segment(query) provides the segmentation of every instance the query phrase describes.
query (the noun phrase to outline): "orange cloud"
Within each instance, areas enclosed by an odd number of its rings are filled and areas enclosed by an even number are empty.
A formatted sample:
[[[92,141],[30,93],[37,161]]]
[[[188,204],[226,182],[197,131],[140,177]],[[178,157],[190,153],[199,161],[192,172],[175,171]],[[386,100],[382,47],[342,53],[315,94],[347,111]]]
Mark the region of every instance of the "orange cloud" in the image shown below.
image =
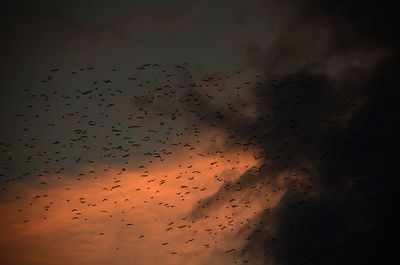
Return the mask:
[[[93,164],[81,170],[88,173],[80,181],[70,176],[56,175],[49,177],[41,177],[40,182],[44,182],[48,185],[39,187],[23,182],[9,187],[8,192],[3,195],[0,206],[3,213],[0,220],[0,242],[3,247],[1,258],[5,264],[124,264],[134,261],[135,264],[155,264],[161,260],[166,264],[192,264],[215,263],[232,261],[236,256],[224,252],[230,249],[239,249],[243,243],[246,235],[237,236],[238,226],[225,217],[233,214],[244,220],[249,213],[229,208],[221,207],[212,211],[209,216],[197,220],[190,217],[190,212],[207,198],[216,193],[228,182],[237,180],[252,167],[258,167],[257,160],[248,152],[239,152],[235,150],[230,153],[216,153],[202,156],[195,153],[189,157],[184,151],[161,161],[155,161],[148,166],[137,170],[119,170],[98,165],[93,168]],[[248,199],[243,194],[239,200]],[[19,196],[17,200],[11,194]]]

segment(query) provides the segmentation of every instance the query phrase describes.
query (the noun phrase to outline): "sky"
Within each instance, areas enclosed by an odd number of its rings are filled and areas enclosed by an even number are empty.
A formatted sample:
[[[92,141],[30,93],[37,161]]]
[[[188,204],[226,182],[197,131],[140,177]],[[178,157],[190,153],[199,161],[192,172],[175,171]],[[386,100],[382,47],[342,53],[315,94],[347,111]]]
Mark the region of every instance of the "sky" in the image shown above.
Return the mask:
[[[25,265],[114,264],[118,265],[183,264],[203,265],[238,264],[270,265],[315,264],[386,264],[396,258],[400,216],[395,209],[398,204],[398,130],[399,42],[396,36],[396,10],[389,2],[261,0],[243,1],[21,1],[4,3],[1,20],[0,107],[1,128],[0,133],[0,264]]]

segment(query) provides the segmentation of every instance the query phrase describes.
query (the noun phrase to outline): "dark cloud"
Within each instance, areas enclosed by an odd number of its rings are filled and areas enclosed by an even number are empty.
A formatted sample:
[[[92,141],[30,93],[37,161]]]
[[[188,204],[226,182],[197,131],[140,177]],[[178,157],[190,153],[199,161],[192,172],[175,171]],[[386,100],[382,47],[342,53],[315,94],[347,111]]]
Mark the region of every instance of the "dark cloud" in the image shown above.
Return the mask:
[[[262,155],[265,167],[257,172],[257,177],[263,181],[276,179],[283,172],[289,170],[305,175],[309,178],[301,183],[289,178],[285,187],[286,193],[273,212],[259,213],[255,219],[263,221],[254,230],[245,249],[256,255],[263,251],[266,265],[273,259],[276,264],[368,264],[391,261],[396,255],[393,242],[399,234],[396,223],[399,217],[394,208],[398,202],[397,195],[399,184],[396,167],[396,150],[398,150],[396,122],[399,77],[398,41],[394,30],[395,8],[384,3],[365,3],[343,1],[328,3],[316,1],[284,2],[290,12],[275,40],[266,50],[259,43],[249,41],[246,51],[250,63],[264,71],[263,86],[254,86],[254,92],[257,96],[257,119],[233,117],[219,122],[219,127],[232,129],[238,142],[252,142],[265,151]],[[235,194],[234,190],[220,189],[214,196],[209,198],[208,205],[217,198],[230,197],[222,194]],[[243,181],[240,186],[250,193],[255,192],[249,187],[255,183],[249,180],[247,185]],[[241,178],[254,180],[253,174],[245,174]],[[295,188],[300,184],[307,186],[304,190]],[[199,206],[194,215],[205,210]],[[271,8],[271,3],[267,2],[264,7]],[[214,207],[219,207],[220,201]]]
[[[397,177],[395,153],[398,148],[396,139],[398,132],[395,128],[396,99],[399,95],[396,91],[398,66],[397,56],[376,66],[372,75],[359,87],[351,89],[337,88],[326,76],[303,72],[283,76],[281,80],[259,90],[261,102],[258,107],[259,119],[227,119],[218,123],[221,128],[230,127],[235,133],[236,141],[242,144],[249,142],[264,150],[261,156],[265,166],[259,171],[250,170],[242,176],[240,183],[229,182],[215,194],[207,200],[192,213],[194,217],[205,216],[209,210],[220,207],[241,189],[250,194],[254,192],[250,187],[260,182],[268,182],[278,186],[277,179],[282,172],[290,171],[306,177],[301,180],[289,178],[285,184],[279,184],[288,191],[273,211],[272,216],[269,212],[259,213],[255,219],[263,221],[254,230],[246,248],[258,255],[261,250],[268,256],[274,256],[277,264],[300,264],[331,249],[336,249],[329,255],[320,257],[324,264],[335,264],[339,262],[349,264],[360,262],[364,264],[374,258],[389,260],[396,252],[388,252],[388,247],[374,241],[375,237],[389,242],[397,229],[379,230],[375,234],[360,238],[356,243],[346,246],[345,250],[335,248],[369,231],[393,221],[398,215],[393,208],[398,202],[397,195],[399,181]],[[365,250],[369,255],[361,255]],[[272,230],[266,228],[273,226]]]
[[[312,127],[314,136],[310,138],[311,142],[318,143],[318,138],[330,139],[317,148],[305,150],[298,155],[315,157],[314,162],[319,168],[318,180],[322,182],[325,189],[323,195],[310,201],[306,204],[299,205],[304,199],[300,193],[288,194],[279,207],[282,216],[277,219],[278,227],[283,231],[278,234],[281,239],[279,246],[280,251],[277,256],[278,260],[284,264],[292,264],[318,255],[329,249],[341,244],[369,230],[391,221],[399,216],[392,209],[397,200],[396,195],[399,182],[396,176],[394,152],[398,147],[395,140],[398,132],[393,128],[394,114],[397,108],[395,103],[389,99],[398,97],[394,84],[399,80],[394,81],[398,67],[397,57],[377,67],[369,81],[363,87],[363,96],[369,95],[367,101],[344,129],[333,128],[325,132]],[[351,252],[346,254],[346,264],[360,263],[365,264],[369,263],[371,257],[378,257],[388,261],[395,253],[388,251],[389,246],[383,246],[378,242],[374,241],[374,237],[379,237],[387,242],[391,241],[392,235],[398,233],[395,228],[388,231],[379,231],[382,235],[374,236],[360,239],[361,243],[355,246],[350,246]],[[323,260],[323,264],[336,264],[340,259],[336,257],[327,257]],[[339,256],[343,256],[342,251],[338,250]],[[354,184],[350,187],[346,187],[350,182]],[[295,197],[289,201],[290,196]],[[338,133],[332,134],[337,129]]]

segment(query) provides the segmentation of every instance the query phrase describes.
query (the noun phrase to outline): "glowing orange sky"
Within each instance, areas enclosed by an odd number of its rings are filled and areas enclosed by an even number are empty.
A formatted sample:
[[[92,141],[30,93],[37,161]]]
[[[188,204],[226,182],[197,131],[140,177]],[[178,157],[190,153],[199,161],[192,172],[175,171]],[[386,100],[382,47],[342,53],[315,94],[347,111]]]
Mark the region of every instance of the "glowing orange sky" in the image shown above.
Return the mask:
[[[8,264],[17,263],[46,264],[69,264],[73,263],[86,264],[125,264],[129,260],[140,260],[140,264],[152,264],[161,259],[167,264],[181,264],[188,261],[192,264],[214,263],[234,259],[236,255],[221,255],[216,261],[214,253],[218,250],[240,249],[247,235],[244,233],[238,236],[238,229],[246,224],[246,218],[252,218],[253,213],[260,209],[259,202],[245,193],[238,193],[231,203],[224,202],[218,207],[205,211],[207,216],[192,217],[190,212],[204,200],[213,195],[227,183],[237,181],[244,172],[260,165],[249,152],[234,152],[226,154],[217,154],[205,157],[197,156],[190,158],[184,153],[163,161],[156,162],[144,169],[135,172],[112,169],[104,171],[107,166],[89,165],[83,172],[96,171],[79,181],[67,176],[57,175],[40,179],[48,185],[36,189],[24,183],[15,184],[10,190],[17,190],[20,198],[16,200],[11,198],[3,200],[1,207],[6,214],[1,216],[0,244],[8,250],[3,252],[7,257],[2,257]],[[282,195],[278,193],[269,203],[273,207]],[[235,219],[234,223],[225,217],[229,215]],[[240,205],[233,209],[231,205]],[[251,205],[251,209],[242,206]],[[177,251],[180,255],[172,254]]]

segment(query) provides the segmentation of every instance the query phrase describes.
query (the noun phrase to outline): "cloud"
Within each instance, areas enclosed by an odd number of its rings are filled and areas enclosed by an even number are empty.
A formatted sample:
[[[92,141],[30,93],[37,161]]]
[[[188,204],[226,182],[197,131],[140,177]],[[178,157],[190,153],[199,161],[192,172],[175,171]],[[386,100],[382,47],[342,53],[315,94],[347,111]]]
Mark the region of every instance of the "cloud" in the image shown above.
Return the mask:
[[[398,183],[396,153],[398,149],[397,110],[399,75],[398,41],[394,37],[394,9],[390,5],[348,2],[322,3],[314,1],[256,1],[240,12],[239,21],[248,22],[235,27],[229,34],[230,45],[246,59],[249,74],[235,73],[229,76],[224,71],[193,80],[190,70],[183,69],[177,79],[171,78],[170,88],[164,87],[158,98],[145,97],[134,103],[152,113],[162,113],[176,126],[167,134],[174,146],[164,160],[150,156],[143,170],[112,171],[97,180],[85,178],[78,182],[66,176],[62,186],[57,179],[45,179],[50,185],[45,189],[26,186],[14,186],[25,197],[15,202],[11,198],[3,198],[2,207],[7,212],[15,212],[23,206],[22,214],[2,217],[1,233],[7,251],[2,252],[2,259],[11,264],[22,257],[26,263],[49,263],[68,252],[71,259],[64,263],[104,261],[110,263],[140,260],[153,264],[162,259],[166,264],[227,263],[248,261],[252,264],[297,264],[319,262],[326,264],[366,264],[375,259],[384,262],[394,258],[396,245],[391,243],[392,235],[398,235],[398,229],[386,224],[398,219],[398,214],[393,210],[397,204]],[[174,32],[180,24],[188,22],[197,8],[190,5],[173,9],[167,14],[157,9],[142,8],[137,18],[116,15],[97,25],[67,24],[73,34],[113,40],[117,35],[123,39],[136,19],[145,21],[154,33],[161,34]],[[50,246],[51,254],[48,261],[42,258]],[[167,232],[168,223],[173,221],[173,229]],[[166,238],[171,239],[165,247],[161,245]],[[146,121],[152,124],[158,119],[153,117]],[[147,232],[143,240],[139,238],[143,230]],[[43,198],[44,191],[53,202]],[[151,20],[155,17],[161,18],[159,23]],[[100,204],[106,212],[97,211]],[[258,21],[251,20],[251,16],[258,16]],[[371,234],[378,227],[387,227]],[[108,223],[109,218],[121,220]],[[125,224],[132,221],[132,228]],[[180,252],[175,256],[169,253]]]
[[[6,264],[68,264],[72,263],[89,264],[124,264],[130,260],[136,260],[143,264],[153,264],[162,259],[167,264],[181,264],[184,260],[196,264],[201,264],[207,260],[213,263],[231,258],[226,256],[215,259],[213,252],[217,248],[228,249],[234,245],[241,245],[242,241],[233,242],[234,234],[218,230],[219,218],[223,219],[222,212],[214,211],[210,220],[195,220],[189,217],[192,207],[217,190],[221,184],[215,179],[215,175],[223,176],[229,172],[229,177],[233,178],[241,175],[255,161],[250,154],[242,153],[242,158],[238,159],[236,153],[226,153],[224,159],[217,154],[199,156],[194,154],[207,151],[207,145],[198,148],[190,158],[186,152],[178,152],[172,157],[165,157],[165,160],[155,161],[144,168],[135,171],[119,169],[116,164],[112,167],[98,164],[80,168],[81,172],[95,171],[79,180],[71,176],[57,175],[40,178],[46,183],[45,187],[36,187],[26,182],[17,183],[8,187],[8,192],[2,195],[1,209],[9,214],[2,216],[0,226],[1,244],[5,247],[1,253],[1,260]],[[212,228],[212,233],[208,234],[203,230]],[[213,249],[206,248],[203,244],[209,244]],[[17,193],[17,199],[9,197]],[[169,254],[176,251],[179,255]],[[225,159],[231,159],[231,164]]]
[[[282,186],[286,193],[272,210],[273,214],[266,213],[253,218],[262,221],[261,232],[257,233],[249,240],[248,247],[253,256],[261,255],[257,260],[264,260],[264,264],[300,264],[312,257],[319,257],[324,264],[344,264],[367,263],[373,258],[388,260],[392,253],[384,257],[388,250],[374,242],[373,237],[391,242],[385,232],[361,240],[348,248],[353,252],[344,254],[340,249],[329,255],[319,255],[393,219],[398,215],[386,207],[396,201],[395,196],[398,184],[394,167],[393,150],[397,149],[393,124],[397,104],[391,99],[397,97],[396,87],[398,83],[398,43],[394,37],[393,9],[390,5],[371,3],[360,4],[353,2],[318,3],[314,1],[299,2],[289,1],[276,5],[267,0],[255,3],[259,10],[253,12],[276,13],[256,25],[251,25],[254,31],[268,30],[269,21],[278,21],[278,29],[268,38],[253,39],[243,38],[239,47],[253,68],[262,71],[263,86],[254,86],[253,90],[258,96],[257,116],[259,121],[235,117],[232,123],[225,121],[219,126],[241,129],[235,135],[239,142],[244,141],[253,131],[245,128],[255,127],[256,136],[253,142],[264,150],[261,161],[267,166],[256,175],[260,180],[274,179],[287,170],[306,174],[302,181],[289,177]],[[248,32],[246,28],[236,36]],[[399,232],[391,226],[393,233]],[[248,190],[249,195],[255,191]]]

